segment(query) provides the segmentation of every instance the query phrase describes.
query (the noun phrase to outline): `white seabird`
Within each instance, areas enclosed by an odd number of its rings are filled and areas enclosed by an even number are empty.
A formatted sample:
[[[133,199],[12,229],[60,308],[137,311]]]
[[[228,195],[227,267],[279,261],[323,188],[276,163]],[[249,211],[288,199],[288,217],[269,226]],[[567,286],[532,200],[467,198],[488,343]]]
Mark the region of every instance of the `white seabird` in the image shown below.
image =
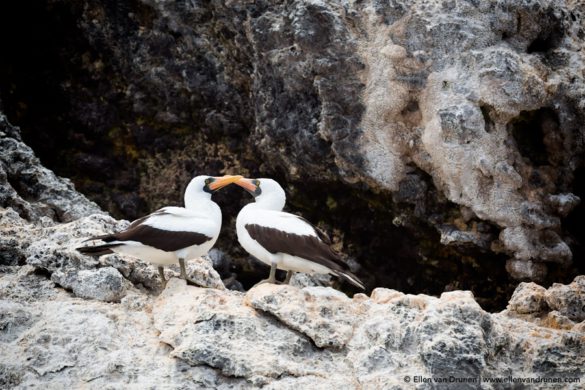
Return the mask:
[[[214,245],[219,235],[222,222],[222,216],[220,208],[211,198],[213,192],[242,178],[242,176],[233,176],[227,175],[222,177],[198,176],[191,180],[186,189],[184,197],[185,207],[164,207],[151,214],[132,222],[128,228],[120,232],[93,237],[86,241],[101,240],[104,244],[80,247],[78,251],[87,255],[98,256],[114,253],[126,254],[156,264],[164,287],[166,283],[164,275],[164,266],[179,262],[182,278],[190,282],[196,284],[187,278],[185,266],[185,260],[205,255]]]
[[[341,259],[340,255],[330,248],[331,243],[326,234],[301,217],[281,211],[285,204],[286,198],[284,190],[277,182],[271,179],[250,179],[242,178],[235,182],[245,189],[255,197],[255,201],[243,207],[237,216],[236,225],[238,241],[247,252],[271,267],[269,278],[261,282],[276,283],[275,275],[277,269],[287,270],[286,284],[294,272],[331,274],[343,279],[364,290],[364,285],[356,276],[351,273],[347,264]]]

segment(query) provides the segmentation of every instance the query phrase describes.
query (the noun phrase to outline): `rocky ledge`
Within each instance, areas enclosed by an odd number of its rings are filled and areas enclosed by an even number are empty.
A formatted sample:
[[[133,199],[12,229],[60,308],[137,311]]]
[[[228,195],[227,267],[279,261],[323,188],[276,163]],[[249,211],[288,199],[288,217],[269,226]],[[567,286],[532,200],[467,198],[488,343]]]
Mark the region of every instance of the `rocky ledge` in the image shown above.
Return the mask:
[[[585,380],[585,278],[580,276],[570,285],[557,285],[547,290],[534,284],[521,284],[505,312],[490,314],[481,309],[469,291],[455,291],[442,294],[440,298],[423,295],[407,295],[390,289],[376,288],[370,296],[358,294],[351,298],[329,287],[299,287],[284,285],[261,285],[246,292],[188,286],[181,279],[173,278],[158,296],[130,282],[114,303],[80,298],[75,295],[101,297],[101,290],[117,290],[119,280],[110,276],[118,272],[112,267],[99,267],[109,285],[87,282],[84,289],[66,291],[34,266],[3,266],[0,281],[0,370],[0,387],[99,388],[248,388],[361,388],[365,389],[442,388],[436,384],[423,381],[449,377],[460,388],[478,388],[477,378],[562,378],[564,388],[579,388]],[[539,383],[529,388],[551,388],[549,384]],[[484,383],[482,388],[499,388],[496,384]]]
[[[585,378],[585,276],[579,276],[569,285],[556,284],[547,289],[534,283],[520,283],[506,310],[492,314],[483,310],[469,291],[449,291],[438,297],[405,294],[391,289],[377,288],[369,295],[357,294],[351,298],[329,287],[302,286],[304,279],[297,277],[296,286],[263,284],[246,292],[226,290],[210,258],[189,260],[190,277],[211,288],[189,286],[173,277],[163,291],[153,265],[119,255],[104,256],[97,260],[78,254],[74,248],[86,237],[124,227],[126,223],[98,213],[62,224],[43,216],[39,221],[28,221],[9,208],[0,210],[0,244],[17,259],[0,267],[0,387],[99,388],[318,388],[394,389],[411,388],[478,388],[479,380],[506,378],[562,379],[564,388],[580,388]],[[550,383],[535,383],[530,388],[550,388]],[[500,388],[497,384],[486,382],[482,388]],[[445,378],[450,382],[446,386],[433,382]],[[172,268],[167,276],[178,275]]]
[[[334,1],[330,0],[256,1],[93,1],[49,0],[7,5],[0,13],[7,23],[0,23],[0,99],[9,118],[23,127],[23,137],[53,170],[73,179],[80,190],[112,212],[132,219],[163,205],[180,203],[181,190],[195,172],[240,173],[277,178],[287,189],[290,207],[335,232],[340,246],[363,266],[360,275],[369,288],[388,284],[410,292],[438,293],[451,288],[473,289],[478,300],[497,300],[500,308],[513,288],[509,279],[543,283],[566,282],[585,271],[582,220],[585,215],[584,159],[585,81],[585,2],[573,0],[408,0]],[[235,197],[222,205],[226,216],[234,216],[241,205]],[[219,240],[226,248],[234,238],[227,229]],[[235,250],[230,253],[246,269],[246,260]]]
[[[189,260],[189,276],[208,288],[188,286],[174,277],[163,290],[153,265],[116,254],[95,259],[80,255],[75,249],[87,237],[123,228],[128,222],[113,219],[76,191],[71,184],[41,166],[30,150],[6,127],[1,133],[0,174],[0,388],[152,388],[304,388],[325,389],[478,388],[501,388],[496,380],[537,380],[529,388],[550,388],[549,380],[561,381],[563,388],[581,388],[585,380],[585,276],[578,276],[570,285],[555,284],[547,289],[533,283],[520,283],[505,311],[492,314],[483,310],[468,291],[447,291],[439,297],[406,294],[385,288],[374,289],[369,296],[360,293],[351,298],[329,287],[306,286],[307,278],[298,277],[293,285],[261,285],[244,292],[225,289],[217,270],[224,269],[222,254],[215,249],[210,258]],[[171,266],[167,276],[179,275]]]

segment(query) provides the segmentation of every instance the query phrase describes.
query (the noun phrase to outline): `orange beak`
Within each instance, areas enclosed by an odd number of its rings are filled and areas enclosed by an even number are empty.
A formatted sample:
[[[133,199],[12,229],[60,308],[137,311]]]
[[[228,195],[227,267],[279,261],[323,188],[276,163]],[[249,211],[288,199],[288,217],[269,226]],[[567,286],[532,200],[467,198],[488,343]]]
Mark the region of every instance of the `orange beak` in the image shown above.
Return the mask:
[[[254,194],[257,188],[257,187],[254,183],[254,179],[242,178],[235,182],[236,184],[252,194]]]
[[[209,184],[209,188],[213,191],[219,190],[220,189],[243,178],[243,176],[239,175],[226,175],[222,177],[214,177],[215,180],[211,183]]]

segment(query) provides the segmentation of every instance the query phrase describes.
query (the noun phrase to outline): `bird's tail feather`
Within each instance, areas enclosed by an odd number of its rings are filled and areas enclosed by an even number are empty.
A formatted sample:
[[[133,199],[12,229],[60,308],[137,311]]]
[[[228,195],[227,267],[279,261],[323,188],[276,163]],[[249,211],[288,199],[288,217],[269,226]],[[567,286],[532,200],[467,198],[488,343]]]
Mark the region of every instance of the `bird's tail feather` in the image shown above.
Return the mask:
[[[100,256],[102,255],[114,253],[111,248],[121,245],[119,244],[102,244],[104,245],[87,246],[76,248],[76,250],[83,254],[91,256]]]
[[[352,273],[348,271],[337,271],[335,275],[339,277],[359,288],[365,291],[365,287],[363,283]]]
[[[107,234],[103,235],[91,237],[81,242],[86,242],[90,241],[101,240],[106,241],[106,242],[114,240],[115,238],[113,234]]]

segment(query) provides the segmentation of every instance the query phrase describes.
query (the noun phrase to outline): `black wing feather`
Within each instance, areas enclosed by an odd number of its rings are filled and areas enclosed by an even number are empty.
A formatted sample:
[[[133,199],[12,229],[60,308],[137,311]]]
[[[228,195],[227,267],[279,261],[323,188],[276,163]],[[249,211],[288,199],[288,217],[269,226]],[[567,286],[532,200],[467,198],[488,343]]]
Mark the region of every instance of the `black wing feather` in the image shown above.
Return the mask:
[[[250,236],[272,254],[282,253],[306,259],[325,266],[336,271],[348,271],[349,267],[336,252],[335,252],[323,241],[319,237],[289,233],[281,230],[256,224],[247,224],[245,226]]]
[[[163,215],[168,214],[164,210],[160,210],[154,213],[136,220],[126,229],[120,232],[93,237],[89,240],[101,240],[107,243],[118,241],[136,241],[141,243],[164,251],[171,252],[195,245],[200,245],[212,239],[204,234],[195,232],[185,231],[170,231],[157,228],[143,223],[149,218],[154,215]]]
[[[363,283],[350,271],[349,267],[341,258],[339,254],[332,250],[328,244],[330,242],[328,237],[321,231],[309,223],[315,230],[318,236],[301,235],[290,233],[277,229],[256,224],[246,224],[245,227],[251,238],[255,240],[272,254],[282,253],[312,261],[328,268],[336,275],[342,278],[361,289],[365,289]],[[326,237],[327,241],[322,240],[322,236]],[[301,216],[299,218],[306,222]]]
[[[296,217],[304,222],[313,228],[313,229],[318,236],[325,244],[330,245],[332,244],[330,237],[328,236],[326,232],[314,225],[304,218],[300,216],[294,216]]]

